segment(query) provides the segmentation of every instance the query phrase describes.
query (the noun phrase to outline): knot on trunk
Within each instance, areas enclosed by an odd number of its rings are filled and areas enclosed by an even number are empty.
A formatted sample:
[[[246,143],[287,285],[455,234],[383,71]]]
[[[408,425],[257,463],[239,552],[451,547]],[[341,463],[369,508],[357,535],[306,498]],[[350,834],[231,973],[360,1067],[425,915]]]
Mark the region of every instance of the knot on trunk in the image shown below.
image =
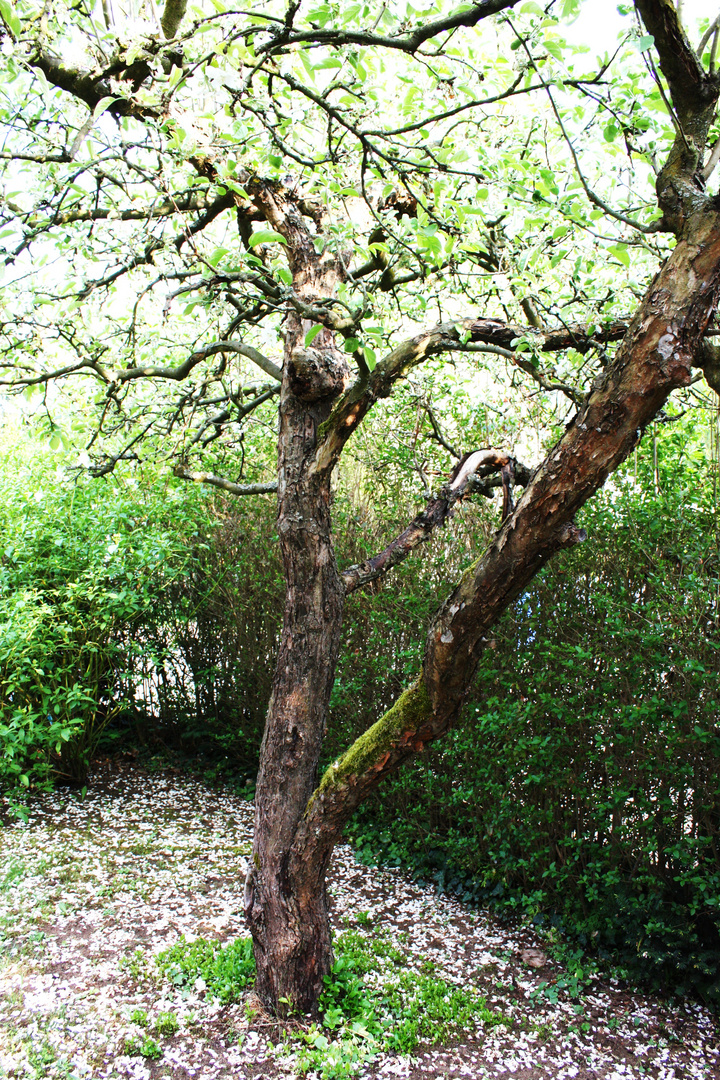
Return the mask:
[[[583,528],[579,528],[572,522],[563,524],[558,531],[557,535],[559,543],[557,545],[558,549],[574,546],[587,540],[587,531]]]
[[[293,350],[290,360],[289,371],[289,384],[294,395],[305,403],[338,396],[345,388],[351,376],[349,365],[343,354],[333,348],[327,348],[322,350],[300,347]]]

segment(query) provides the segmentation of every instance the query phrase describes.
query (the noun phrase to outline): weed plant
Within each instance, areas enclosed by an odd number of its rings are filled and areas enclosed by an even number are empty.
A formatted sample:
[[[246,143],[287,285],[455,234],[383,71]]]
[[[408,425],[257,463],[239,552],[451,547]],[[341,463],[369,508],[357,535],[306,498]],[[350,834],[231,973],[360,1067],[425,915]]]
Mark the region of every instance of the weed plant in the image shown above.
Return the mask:
[[[255,978],[255,965],[250,938],[240,938],[225,945],[203,939],[188,941],[183,937],[171,948],[160,953],[156,958],[156,965],[161,974],[177,987],[193,986],[207,991],[209,996],[218,998],[224,1005],[237,999]]]

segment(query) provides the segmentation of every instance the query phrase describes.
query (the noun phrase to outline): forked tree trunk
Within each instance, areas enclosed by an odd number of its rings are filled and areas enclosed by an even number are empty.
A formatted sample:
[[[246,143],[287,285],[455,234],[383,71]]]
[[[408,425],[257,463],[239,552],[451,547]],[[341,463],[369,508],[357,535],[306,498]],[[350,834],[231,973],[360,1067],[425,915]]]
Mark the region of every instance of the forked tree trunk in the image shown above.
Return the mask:
[[[572,523],[575,513],[630,453],[648,422],[657,414],[673,390],[690,382],[692,365],[720,294],[720,214],[708,211],[695,220],[648,291],[609,370],[602,375],[565,434],[531,480],[521,500],[486,553],[465,574],[460,584],[441,608],[429,631],[422,676],[370,730],[330,767],[313,791],[311,782],[319,747],[309,744],[306,766],[296,763],[282,742],[294,721],[288,713],[278,725],[278,700],[274,693],[269,730],[264,746],[258,822],[265,828],[264,855],[273,871],[264,874],[262,900],[254,900],[265,911],[258,990],[269,1003],[285,997],[305,1011],[312,1009],[331,959],[325,900],[325,872],[334,847],[350,815],[386,775],[448,729],[458,715],[489,631],[512,601],[557,551],[584,538]],[[303,662],[289,663],[292,681],[299,694],[290,707],[305,715],[310,703],[317,710],[314,731],[320,731],[319,713],[329,695],[340,624],[339,606],[327,605],[325,632],[318,628],[312,651],[302,644]],[[286,687],[290,628],[297,626],[298,642],[307,641],[306,621],[313,623],[337,586],[333,564],[329,594],[313,586],[314,603],[298,588],[289,601],[276,685]],[[303,779],[286,802],[283,794],[290,791],[287,762]],[[307,516],[316,496],[308,492],[309,500],[293,512]],[[264,825],[273,815],[276,823],[272,832]],[[329,539],[316,550],[320,551],[330,553]],[[276,850],[271,849],[276,835],[281,838]]]
[[[405,343],[331,407],[347,375],[326,330],[317,338],[316,351],[302,349],[302,325],[294,317],[287,325],[279,449],[279,531],[287,584],[285,619],[262,753],[257,789],[255,846],[247,884],[247,910],[258,966],[257,992],[273,1009],[313,1010],[332,959],[324,877],[332,851],[350,815],[386,775],[447,730],[459,714],[489,631],[514,599],[558,550],[583,538],[574,525],[574,515],[628,455],[674,389],[689,384],[694,363],[702,364],[705,334],[720,296],[720,204],[703,196],[699,170],[720,88],[720,76],[706,73],[684,35],[671,0],[635,0],[656,45],[680,123],[675,144],[656,186],[665,223],[678,237],[677,246],[647,292],[611,364],[598,379],[563,436],[530,480],[523,496],[484,555],[468,569],[430,627],[421,677],[316,783],[316,771],[340,639],[343,593],[330,539],[329,478],[347,440],[378,397],[389,393],[393,382],[444,339],[443,327]],[[256,194],[271,225],[286,238],[295,291],[312,302],[332,294],[339,267],[318,258],[298,211],[264,186]]]

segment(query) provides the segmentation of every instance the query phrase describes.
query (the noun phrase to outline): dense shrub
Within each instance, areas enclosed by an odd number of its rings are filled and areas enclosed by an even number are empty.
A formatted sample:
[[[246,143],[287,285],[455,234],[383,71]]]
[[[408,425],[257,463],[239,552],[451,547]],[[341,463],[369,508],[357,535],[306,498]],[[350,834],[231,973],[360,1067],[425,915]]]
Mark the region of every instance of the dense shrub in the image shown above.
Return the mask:
[[[0,482],[0,789],[15,798],[30,786],[47,786],[54,777],[82,784],[104,726],[121,711],[129,708],[132,682],[129,676],[136,651],[141,648],[136,631],[150,611],[156,618],[167,582],[181,569],[185,556],[176,530],[178,514],[168,516],[165,486],[139,490],[137,484],[112,481],[96,485],[56,476],[51,450],[22,442],[3,460]],[[174,516],[172,530],[167,517]]]

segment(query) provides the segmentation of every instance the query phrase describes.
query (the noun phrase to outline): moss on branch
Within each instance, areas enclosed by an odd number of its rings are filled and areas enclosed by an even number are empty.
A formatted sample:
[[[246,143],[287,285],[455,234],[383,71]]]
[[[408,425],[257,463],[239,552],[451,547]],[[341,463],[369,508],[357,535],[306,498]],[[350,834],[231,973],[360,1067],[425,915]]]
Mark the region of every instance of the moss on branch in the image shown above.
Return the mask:
[[[166,39],[171,39],[175,37],[185,14],[187,6],[187,0],[166,0],[161,21],[161,25]]]
[[[328,767],[308,805],[308,812],[317,798],[323,799],[338,794],[345,789],[354,788],[363,782],[373,782],[411,752],[420,750],[428,738],[420,732],[432,716],[432,707],[423,680],[419,679],[403,692],[393,706],[371,727],[360,736],[345,753]]]

